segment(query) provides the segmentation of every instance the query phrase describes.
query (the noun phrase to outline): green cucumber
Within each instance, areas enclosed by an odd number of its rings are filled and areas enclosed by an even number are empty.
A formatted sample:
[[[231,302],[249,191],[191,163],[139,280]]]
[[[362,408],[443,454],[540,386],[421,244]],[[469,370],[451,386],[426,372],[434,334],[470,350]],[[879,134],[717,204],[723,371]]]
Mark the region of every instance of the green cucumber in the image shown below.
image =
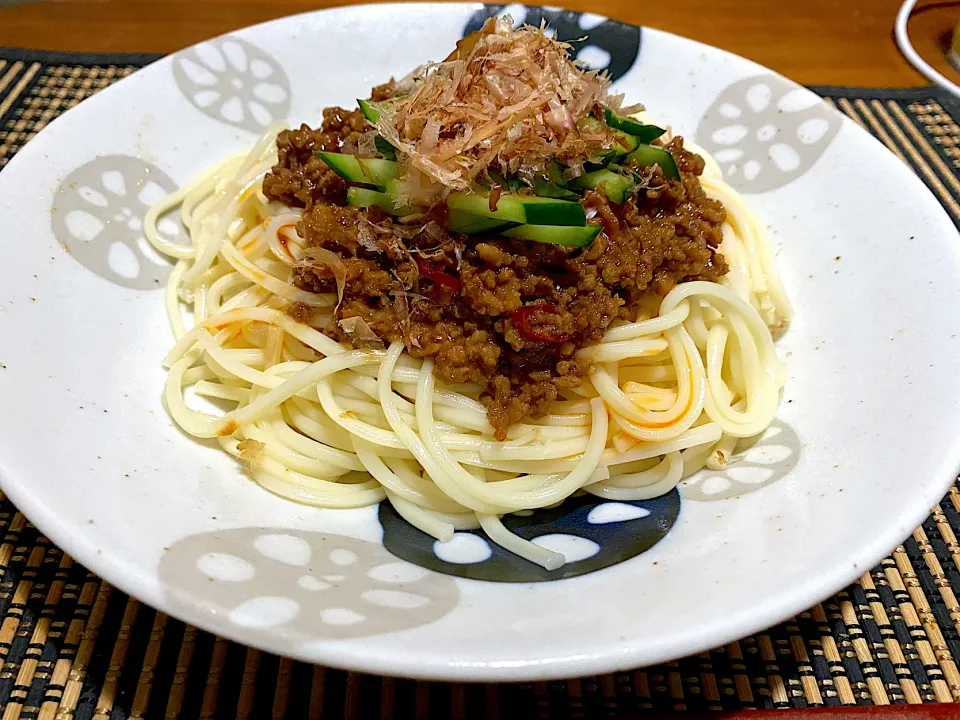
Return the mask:
[[[587,222],[584,210],[580,202],[540,197],[533,197],[504,194],[499,197],[496,210],[490,211],[489,200],[485,195],[474,193],[458,193],[450,194],[447,200],[448,209],[503,221],[529,224],[583,226]]]
[[[382,192],[366,188],[350,187],[347,191],[347,204],[356,207],[377,207],[391,215],[402,216],[414,214],[419,211],[415,208],[408,206],[398,208],[395,204],[393,194],[386,192]]]
[[[580,195],[556,184],[539,177],[535,177],[533,186],[536,195],[541,197],[558,199],[573,200],[578,200]]]
[[[358,105],[365,118],[372,124],[376,124],[380,114],[380,109],[379,104],[369,100],[357,99]]]
[[[634,136],[622,131],[614,129],[614,143],[611,148],[600,153],[601,158],[606,162],[614,161],[637,149],[641,142]]]
[[[596,225],[587,225],[582,227],[537,225],[523,225],[501,232],[506,237],[529,241],[574,247],[584,247],[589,246],[600,232],[602,227]]]
[[[524,197],[518,199],[525,208],[526,224],[541,225],[572,226],[582,226],[586,224],[586,217],[584,209],[579,201],[575,201],[538,197]]]
[[[380,159],[363,159],[353,155],[347,154],[318,151],[315,154],[323,159],[338,175],[351,182],[374,185],[381,188],[385,187],[390,181],[398,177],[400,171],[399,166],[395,161]]]
[[[347,204],[356,207],[377,207],[389,213],[394,214],[394,208],[392,200],[388,194],[367,188],[350,187],[347,191]]]
[[[640,140],[626,132],[615,128],[610,128],[614,138],[613,144],[610,148],[599,153],[600,166],[603,166],[624,156],[636,149],[640,144]],[[601,127],[601,123],[593,117],[588,117],[580,123],[585,129],[597,131]],[[590,164],[596,166],[596,164]]]
[[[571,184],[578,188],[599,190],[605,194],[612,203],[621,204],[630,197],[635,184],[630,178],[607,169],[602,169],[587,173],[573,180]]]
[[[488,197],[477,193],[467,193],[457,192],[449,195],[447,199],[448,211],[457,212],[507,222],[526,223],[526,214],[524,208],[518,201],[517,196],[500,195],[495,212],[490,210]]]
[[[544,176],[547,181],[554,185],[561,187],[566,187],[566,182],[563,173],[564,168],[560,163],[554,160],[547,163]]]
[[[666,178],[674,180],[680,180],[680,174],[674,158],[670,152],[664,148],[650,145],[641,145],[627,156],[627,160],[631,160],[637,165],[641,167],[650,167],[654,165],[658,165]]]
[[[469,235],[489,234],[498,234],[502,231],[517,227],[518,223],[504,221],[488,217],[483,217],[457,210],[448,210],[447,229],[451,232]]]
[[[630,119],[618,116],[609,109],[605,109],[604,113],[606,122],[609,126],[635,137],[639,143],[648,144],[665,134],[665,130],[656,126],[638,123]]]
[[[580,195],[565,188],[561,167],[556,161],[552,161],[547,167],[543,177],[538,176],[534,178],[533,185],[534,194],[540,197],[569,200],[579,200]],[[528,186],[517,177],[507,177],[496,171],[491,170],[487,173],[491,181],[512,193],[517,193]]]
[[[487,173],[492,182],[512,192],[516,192],[525,186],[520,179],[515,177],[511,178],[507,178],[500,173],[492,170]]]
[[[374,141],[376,150],[384,159],[394,161],[396,160],[396,149],[387,141],[378,135],[376,136]]]

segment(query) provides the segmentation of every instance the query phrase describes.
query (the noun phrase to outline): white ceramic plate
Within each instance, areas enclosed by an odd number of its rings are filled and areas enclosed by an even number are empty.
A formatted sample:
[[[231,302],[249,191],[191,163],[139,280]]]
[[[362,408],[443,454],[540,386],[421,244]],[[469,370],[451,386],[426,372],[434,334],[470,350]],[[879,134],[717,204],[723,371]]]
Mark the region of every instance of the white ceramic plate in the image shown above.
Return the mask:
[[[161,407],[162,358],[171,343],[160,288],[170,269],[144,254],[138,226],[147,203],[226,153],[246,147],[272,119],[317,123],[325,105],[349,105],[386,78],[445,55],[464,31],[503,6],[411,4],[350,7],[284,19],[238,32],[163,59],[70,111],[26,146],[0,175],[0,479],[3,489],[40,529],[87,567],[131,594],[186,621],[267,650],[325,664],[384,674],[468,680],[559,678],[650,664],[707,649],[774,624],[828,596],[870,568],[920,523],[951,482],[960,462],[960,278],[956,230],[938,203],[908,168],[858,127],[797,86],[749,61],[678,37],[579,14],[512,6],[515,15],[535,23],[545,16],[564,38],[591,35],[580,59],[609,68],[623,92],[711,150],[774,231],[781,269],[798,316],[779,346],[791,375],[776,425],[738,468],[694,479],[663,500],[601,510],[572,519],[599,544],[601,570],[551,582],[482,582],[418,567],[389,553],[411,556],[402,528],[384,544],[377,508],[323,512],[275,498],[245,478],[231,457],[180,434]],[[420,560],[442,570],[489,567],[485,542],[462,536],[457,564]],[[611,549],[636,535],[656,543],[613,558]]]

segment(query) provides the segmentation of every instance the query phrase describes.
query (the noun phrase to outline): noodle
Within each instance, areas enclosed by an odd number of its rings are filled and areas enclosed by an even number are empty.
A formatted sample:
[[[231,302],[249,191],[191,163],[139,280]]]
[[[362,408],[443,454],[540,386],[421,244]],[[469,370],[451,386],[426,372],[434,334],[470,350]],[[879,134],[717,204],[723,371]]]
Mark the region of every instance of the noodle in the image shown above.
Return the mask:
[[[721,283],[689,282],[678,285],[662,300],[658,315],[610,327],[599,344],[579,351],[594,367],[582,387],[571,390],[544,416],[512,426],[505,441],[495,440],[477,385],[438,386],[431,360],[415,360],[397,342],[385,350],[352,350],[284,312],[290,302],[331,308],[336,297],[304,291],[293,283],[293,266],[304,250],[295,228],[300,212],[267,203],[261,187],[263,176],[276,161],[274,128],[244,157],[229,157],[151,209],[143,227],[155,249],[178,260],[167,289],[165,304],[176,342],[164,361],[169,371],[163,395],[169,412],[181,429],[197,438],[217,438],[224,450],[243,461],[252,477],[267,490],[297,502],[324,507],[360,507],[387,500],[406,521],[443,543],[458,530],[481,527],[493,542],[551,571],[563,565],[564,556],[511,534],[500,519],[507,514],[554,506],[581,490],[609,500],[644,500],[670,492],[682,479],[703,468],[723,469],[742,440],[762,433],[773,420],[785,374],[770,337],[787,325],[792,312],[774,265],[772,247],[762,221],[721,178],[715,162],[700,149],[708,168],[701,180],[705,193],[723,203],[727,211],[721,249],[731,269]],[[191,239],[190,246],[172,245],[157,230],[158,220],[178,207]],[[195,407],[205,397],[236,405],[227,413]]]

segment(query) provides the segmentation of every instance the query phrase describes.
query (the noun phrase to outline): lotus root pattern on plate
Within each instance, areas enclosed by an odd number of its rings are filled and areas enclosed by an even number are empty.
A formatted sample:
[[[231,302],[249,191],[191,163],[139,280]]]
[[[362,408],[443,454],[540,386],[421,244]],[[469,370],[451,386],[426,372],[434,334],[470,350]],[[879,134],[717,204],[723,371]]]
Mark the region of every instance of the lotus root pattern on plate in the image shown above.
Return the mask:
[[[622,77],[634,66],[640,51],[641,27],[618,22],[597,14],[576,12],[550,7],[530,6],[518,4],[490,4],[476,11],[465,26],[464,36],[479,29],[489,17],[503,17],[508,15],[513,19],[515,27],[525,24],[539,27],[543,21],[547,24],[547,32],[555,35],[557,39],[571,44],[573,57],[591,69],[600,71],[606,70],[613,82]]]
[[[397,559],[379,544],[343,535],[295,530],[248,527],[193,535],[174,543],[160,560],[159,573],[171,602],[190,615],[198,608],[205,614],[205,622],[234,637],[269,628],[296,641],[355,638],[408,629],[432,623],[453,610],[459,602],[459,591],[453,579]]]
[[[159,168],[138,158],[124,155],[103,155],[79,167],[62,180],[55,192],[51,213],[53,234],[69,255],[100,277],[123,287],[138,290],[151,290],[163,288],[173,266],[149,245],[143,234],[143,218],[151,205],[176,189],[176,183]],[[169,240],[186,244],[188,239],[178,221],[171,217],[161,222],[158,228]]]
[[[809,91],[783,78],[771,74],[745,78],[734,83],[721,92],[704,114],[697,128],[696,139],[718,162],[728,183],[743,193],[762,193],[785,186],[811,169],[836,136],[843,124],[842,116]]]
[[[766,431],[753,443],[738,449],[725,468],[717,471],[703,470],[681,483],[680,490],[683,500],[708,501],[724,500],[755,492],[776,482],[793,472],[799,460],[803,444],[792,427],[780,419],[776,419]]]
[[[567,561],[560,569],[549,571],[508,551],[490,540],[481,529],[457,531],[451,541],[441,543],[405,521],[387,501],[380,504],[378,515],[383,532],[384,547],[399,558],[439,573],[490,582],[517,583],[549,582],[585,575],[632,559],[645,552],[662,540],[674,526],[680,513],[681,496],[673,490],[662,496],[648,500],[615,502],[589,495],[570,497],[557,507],[526,511],[504,516],[502,521],[511,532],[526,540],[563,554]]]
[[[209,41],[182,51],[173,56],[172,68],[176,85],[188,101],[202,113],[215,120],[259,134],[274,122],[286,120],[291,105],[291,85],[286,72],[273,57],[254,45],[237,37],[228,36]]]

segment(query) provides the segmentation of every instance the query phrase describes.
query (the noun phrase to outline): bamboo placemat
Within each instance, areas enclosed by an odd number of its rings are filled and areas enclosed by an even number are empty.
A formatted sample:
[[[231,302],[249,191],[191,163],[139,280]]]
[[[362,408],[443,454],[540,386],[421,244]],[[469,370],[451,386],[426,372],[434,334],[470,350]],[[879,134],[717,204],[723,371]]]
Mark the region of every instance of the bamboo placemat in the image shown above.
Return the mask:
[[[955,594],[960,591],[960,487],[957,483],[921,527],[877,567],[842,592],[778,627],[710,652],[652,668],[561,682],[490,685],[428,683],[374,677],[306,665],[234,644],[165,616],[116,590],[80,566],[40,534],[10,502],[0,496],[0,703],[3,720],[18,718],[325,718],[593,718],[635,713],[939,702],[960,701],[960,605]],[[937,90],[882,91],[818,86],[815,90],[876,136],[921,175],[960,226],[960,107]],[[152,57],[37,53],[0,48],[0,168],[49,121],[82,100],[156,58]]]

